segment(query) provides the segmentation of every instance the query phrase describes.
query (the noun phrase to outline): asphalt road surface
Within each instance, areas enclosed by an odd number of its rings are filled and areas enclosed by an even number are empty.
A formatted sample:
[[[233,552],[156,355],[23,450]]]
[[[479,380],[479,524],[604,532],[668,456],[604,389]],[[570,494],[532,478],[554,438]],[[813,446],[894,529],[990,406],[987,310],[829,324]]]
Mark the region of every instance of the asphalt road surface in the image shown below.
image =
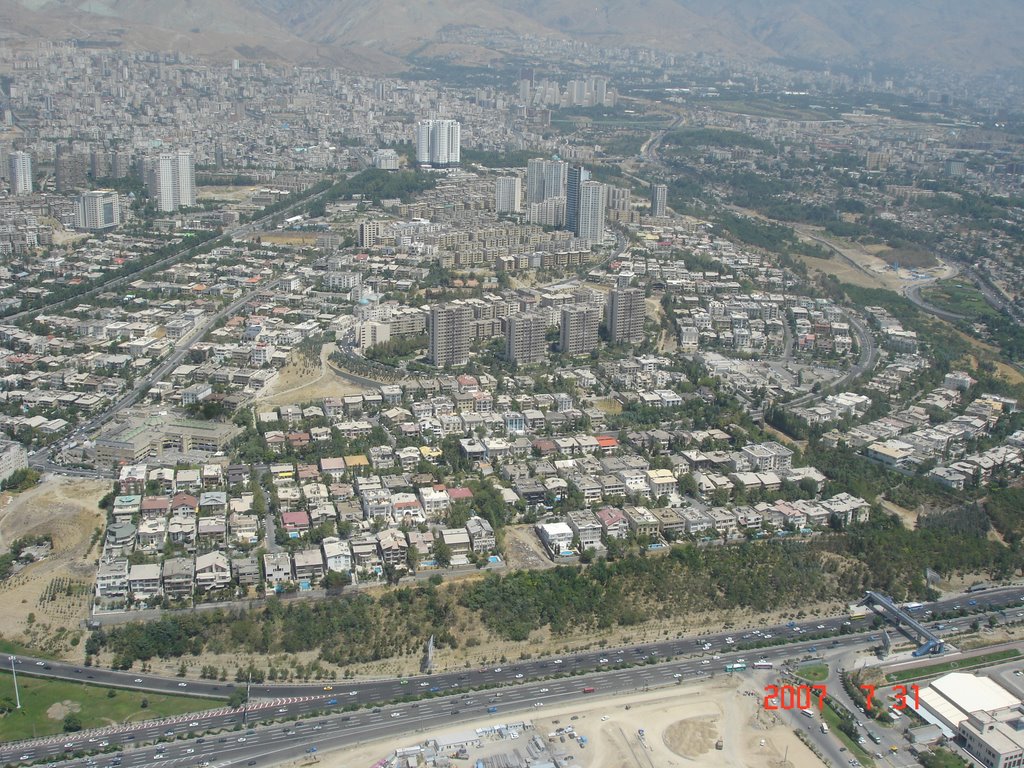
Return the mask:
[[[146,760],[125,765],[158,764],[189,765],[203,744],[216,744],[217,765],[270,764],[295,756],[290,750],[315,744],[311,733],[331,747],[403,733],[460,719],[477,719],[491,706],[502,708],[567,701],[582,694],[583,687],[594,687],[603,694],[725,673],[725,666],[742,659],[749,664],[762,659],[773,662],[806,653],[840,653],[877,644],[877,630],[855,628],[846,616],[759,628],[760,636],[742,629],[611,650],[607,649],[560,657],[516,662],[495,667],[390,680],[251,686],[251,701],[244,710],[232,710],[221,705],[235,684],[152,676],[15,656],[19,674],[74,680],[155,692],[211,697],[211,710],[164,721],[136,723],[66,736],[10,744],[0,748],[0,763],[26,762],[118,746],[131,747],[120,759],[142,753]],[[308,722],[286,734],[282,725],[273,726],[255,751],[247,734],[244,741],[221,742],[222,735],[198,741],[200,733],[266,720],[287,719],[347,707],[375,707],[325,717],[324,735]],[[1024,587],[1012,587],[951,598],[922,606],[921,611],[948,612],[958,607],[970,610],[1022,606]],[[164,757],[157,758],[156,746],[138,747],[160,738],[175,738],[192,733],[198,735],[189,744],[166,747]],[[390,700],[423,695],[436,697],[410,703],[386,705]],[[754,642],[784,639],[786,644],[751,649]],[[974,619],[965,617],[947,622],[963,628]],[[111,765],[114,758],[99,757],[97,765]],[[267,752],[267,743],[272,743],[280,751]]]

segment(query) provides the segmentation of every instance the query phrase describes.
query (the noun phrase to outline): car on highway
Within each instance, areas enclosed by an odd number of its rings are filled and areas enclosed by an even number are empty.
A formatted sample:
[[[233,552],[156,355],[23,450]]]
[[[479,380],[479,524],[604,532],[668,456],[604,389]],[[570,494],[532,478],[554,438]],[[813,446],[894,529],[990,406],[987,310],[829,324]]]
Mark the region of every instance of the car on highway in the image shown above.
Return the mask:
[[[563,660],[561,659],[555,659],[553,662],[554,664],[559,665],[563,663]]]
[[[239,737],[237,740],[238,743],[242,743],[246,742],[246,738],[243,736],[244,737]]]
[[[351,698],[351,696],[355,696],[359,693],[357,692],[359,691],[353,690],[348,693],[348,694]]]
[[[524,675],[521,673],[519,673],[515,675],[515,679],[523,679]]]
[[[609,662],[610,661],[606,658],[601,658],[598,663],[603,664],[608,664]]]
[[[397,718],[401,717],[402,712],[392,712],[390,716],[392,718]]]
[[[537,707],[542,707],[544,706],[543,702],[535,702],[533,706],[536,708]]]
[[[493,670],[496,673],[500,673],[502,672],[502,668],[500,667],[498,667]]]
[[[197,721],[194,721],[189,724],[189,727],[197,727],[201,724]]]
[[[44,666],[45,663],[42,661],[38,661],[34,664],[37,666],[41,666],[40,667]]]
[[[178,682],[178,687],[185,688],[183,687],[187,687],[188,684],[184,682],[180,682],[179,684]]]
[[[427,687],[429,686],[429,682],[428,682],[424,681],[426,682],[421,682],[419,685],[419,687]]]
[[[539,692],[544,693],[546,693],[550,690],[546,687],[539,689]]]
[[[337,704],[337,700],[336,698],[332,698],[327,700],[327,705],[335,705]]]
[[[323,686],[323,688],[324,691],[331,691],[333,690],[333,686],[327,685]]]
[[[288,708],[282,707],[277,709],[277,713],[282,713],[280,714],[286,713],[288,712]]]
[[[409,680],[407,679],[402,679],[399,684],[404,686],[409,684]]]

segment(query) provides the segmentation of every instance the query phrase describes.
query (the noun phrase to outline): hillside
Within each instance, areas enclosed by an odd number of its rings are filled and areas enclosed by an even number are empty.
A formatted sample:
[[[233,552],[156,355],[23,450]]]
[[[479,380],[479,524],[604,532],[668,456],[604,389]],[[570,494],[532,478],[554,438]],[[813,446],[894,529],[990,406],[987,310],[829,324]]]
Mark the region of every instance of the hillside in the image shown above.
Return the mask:
[[[578,39],[604,45],[642,45],[680,52],[705,52],[763,60],[785,58],[824,60],[834,63],[873,61],[913,66],[954,68],[975,74],[990,70],[1018,68],[1024,65],[1024,46],[1018,33],[1024,26],[1024,5],[1014,0],[991,0],[980,7],[953,0],[699,0],[602,0],[598,5],[580,0],[410,0],[401,4],[383,0],[222,0],[212,3],[177,0],[0,0],[0,38],[75,38],[117,42],[125,47],[296,61],[332,61],[367,69],[384,70],[400,68],[402,57],[432,41],[445,26],[462,25]]]

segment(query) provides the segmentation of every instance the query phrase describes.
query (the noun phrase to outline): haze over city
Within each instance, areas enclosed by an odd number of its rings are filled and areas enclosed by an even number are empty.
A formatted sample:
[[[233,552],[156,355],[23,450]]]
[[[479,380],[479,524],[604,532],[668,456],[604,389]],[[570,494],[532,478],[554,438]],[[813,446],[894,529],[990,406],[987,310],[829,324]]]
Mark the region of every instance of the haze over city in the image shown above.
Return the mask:
[[[1024,618],[1024,305],[1021,298],[1024,255],[1024,6],[1015,2],[648,0],[644,2],[178,2],[0,0],[0,609],[0,765],[96,766],[578,767],[1017,766],[1024,757],[1021,622]]]

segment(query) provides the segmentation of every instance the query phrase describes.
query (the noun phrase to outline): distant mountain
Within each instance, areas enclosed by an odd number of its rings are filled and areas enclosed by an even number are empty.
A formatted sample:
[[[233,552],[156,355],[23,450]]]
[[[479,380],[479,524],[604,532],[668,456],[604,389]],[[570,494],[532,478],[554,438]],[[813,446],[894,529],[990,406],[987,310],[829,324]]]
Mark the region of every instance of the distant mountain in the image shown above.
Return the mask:
[[[957,0],[401,0],[109,0],[0,0],[0,38],[78,38],[119,42],[126,47],[156,50],[176,49],[191,53],[298,61],[333,61],[365,69],[386,70],[400,67],[403,58],[435,41],[442,28],[463,25],[574,38],[607,45],[624,44],[649,46],[677,52],[705,52],[759,59],[794,58],[846,63],[866,61],[958,69],[972,74],[1024,66],[1024,4],[1018,0],[986,0],[981,4]]]

